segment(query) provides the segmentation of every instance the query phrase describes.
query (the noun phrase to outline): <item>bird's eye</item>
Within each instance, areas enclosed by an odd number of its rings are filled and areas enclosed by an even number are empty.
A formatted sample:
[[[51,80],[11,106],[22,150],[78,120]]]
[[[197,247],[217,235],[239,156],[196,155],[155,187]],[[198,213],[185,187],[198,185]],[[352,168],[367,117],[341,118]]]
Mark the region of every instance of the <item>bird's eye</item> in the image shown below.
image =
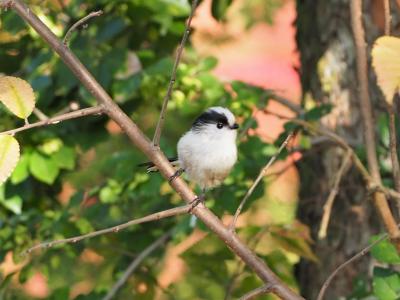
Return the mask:
[[[218,122],[217,124],[217,128],[220,129],[222,129],[224,125],[223,124],[222,122]]]

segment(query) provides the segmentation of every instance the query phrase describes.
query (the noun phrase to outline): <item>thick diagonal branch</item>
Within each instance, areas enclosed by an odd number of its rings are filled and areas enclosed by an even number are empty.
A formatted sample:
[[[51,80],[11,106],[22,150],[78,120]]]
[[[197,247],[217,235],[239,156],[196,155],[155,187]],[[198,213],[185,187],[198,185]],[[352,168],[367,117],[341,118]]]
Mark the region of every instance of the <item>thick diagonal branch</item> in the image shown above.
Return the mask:
[[[18,15],[34,28],[38,33],[61,58],[79,80],[97,100],[104,108],[109,117],[115,121],[122,129],[136,147],[148,157],[157,167],[164,178],[168,178],[173,175],[175,171],[162,151],[153,146],[152,142],[147,138],[139,128],[120,108],[111,98],[85,67],[77,58],[50,30],[21,0],[2,0],[0,4],[11,8],[16,11]],[[246,246],[238,237],[222,224],[222,223],[213,213],[202,205],[193,208],[193,213],[213,232],[265,282],[274,285],[274,291],[272,292],[283,299],[304,299],[295,293],[273,273],[271,269]],[[180,196],[189,204],[197,196],[181,178],[178,178],[170,184]]]

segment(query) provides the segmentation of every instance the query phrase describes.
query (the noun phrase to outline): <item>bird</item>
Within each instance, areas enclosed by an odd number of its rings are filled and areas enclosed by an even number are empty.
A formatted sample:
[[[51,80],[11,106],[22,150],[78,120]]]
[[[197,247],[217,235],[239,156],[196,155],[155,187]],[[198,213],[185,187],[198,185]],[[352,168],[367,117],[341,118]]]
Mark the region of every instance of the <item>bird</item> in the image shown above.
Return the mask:
[[[188,180],[195,183],[200,187],[202,194],[192,201],[195,205],[204,201],[206,192],[207,191],[220,185],[223,181],[230,173],[237,160],[237,148],[236,141],[238,125],[234,115],[227,107],[215,106],[209,108],[196,118],[191,127],[179,140],[177,144],[177,157],[169,159],[172,164],[179,167],[177,171],[169,178],[169,183],[184,172]],[[148,172],[154,172],[156,169],[153,163],[145,163],[140,166],[147,166]]]

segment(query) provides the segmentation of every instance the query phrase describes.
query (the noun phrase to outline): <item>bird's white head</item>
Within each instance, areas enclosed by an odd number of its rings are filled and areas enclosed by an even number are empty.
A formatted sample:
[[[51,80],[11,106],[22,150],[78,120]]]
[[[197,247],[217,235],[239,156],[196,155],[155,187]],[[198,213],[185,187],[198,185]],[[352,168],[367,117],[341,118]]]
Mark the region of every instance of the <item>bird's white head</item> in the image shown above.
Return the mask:
[[[210,107],[195,120],[192,126],[193,133],[203,134],[207,134],[211,138],[215,139],[226,138],[230,138],[235,139],[237,134],[237,130],[239,127],[235,120],[235,117],[232,112],[228,109],[220,106]]]

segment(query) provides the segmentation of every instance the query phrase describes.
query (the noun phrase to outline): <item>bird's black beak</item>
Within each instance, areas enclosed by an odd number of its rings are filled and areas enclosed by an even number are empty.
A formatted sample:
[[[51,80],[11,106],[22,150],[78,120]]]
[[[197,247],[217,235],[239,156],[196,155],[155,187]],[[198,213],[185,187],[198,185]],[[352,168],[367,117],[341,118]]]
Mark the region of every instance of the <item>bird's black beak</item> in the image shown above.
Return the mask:
[[[239,126],[236,122],[234,125],[230,126],[230,130],[231,129],[235,130],[239,128]]]

